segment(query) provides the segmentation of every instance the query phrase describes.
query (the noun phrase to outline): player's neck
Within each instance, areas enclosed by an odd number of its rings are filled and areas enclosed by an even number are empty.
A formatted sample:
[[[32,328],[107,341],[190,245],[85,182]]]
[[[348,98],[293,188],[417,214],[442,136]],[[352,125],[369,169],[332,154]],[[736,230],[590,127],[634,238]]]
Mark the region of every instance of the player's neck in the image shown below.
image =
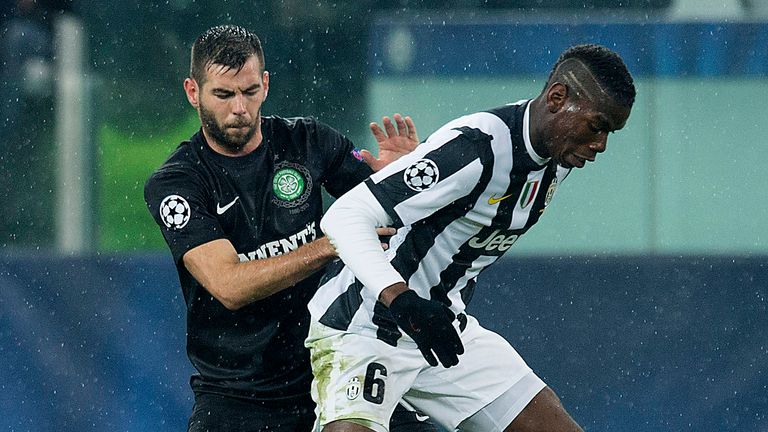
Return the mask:
[[[538,97],[530,102],[529,133],[532,147],[537,154],[543,157],[548,157],[549,152],[544,143],[542,138],[542,134],[540,130],[542,126],[542,118],[545,116],[546,104],[541,97]]]

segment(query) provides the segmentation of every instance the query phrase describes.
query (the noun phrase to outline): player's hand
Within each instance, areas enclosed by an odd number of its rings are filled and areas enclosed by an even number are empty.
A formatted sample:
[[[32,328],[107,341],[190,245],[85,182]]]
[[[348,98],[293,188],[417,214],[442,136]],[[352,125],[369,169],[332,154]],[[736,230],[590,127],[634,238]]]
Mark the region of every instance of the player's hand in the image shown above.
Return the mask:
[[[330,256],[339,257],[334,244],[330,241],[328,237],[322,237],[319,239],[311,243],[317,243],[318,250],[320,254],[327,254]],[[389,247],[389,239],[396,233],[396,229],[391,227],[380,227],[375,229],[380,240],[382,249],[386,251]]]
[[[329,257],[333,259],[338,256],[335,246],[331,241],[329,237],[325,236],[315,240],[306,245],[308,247],[313,247],[314,253],[318,256]]]
[[[455,316],[448,307],[439,302],[425,299],[419,296],[413,290],[408,290],[395,297],[392,301],[389,308],[396,322],[416,343],[423,356],[431,366],[438,366],[438,360],[446,368],[456,365],[459,361],[458,356],[464,353],[463,345],[456,330],[452,324]]]
[[[396,229],[391,227],[380,227],[375,229],[379,237],[381,244],[383,250],[388,250],[389,246],[389,239],[396,233]]]
[[[384,129],[374,122],[370,123],[369,127],[378,145],[378,158],[366,150],[361,150],[361,155],[364,160],[374,171],[378,171],[390,163],[409,153],[414,150],[419,143],[418,137],[415,125],[409,116],[404,117],[397,113],[393,115],[395,124],[388,116],[383,117],[382,122]]]

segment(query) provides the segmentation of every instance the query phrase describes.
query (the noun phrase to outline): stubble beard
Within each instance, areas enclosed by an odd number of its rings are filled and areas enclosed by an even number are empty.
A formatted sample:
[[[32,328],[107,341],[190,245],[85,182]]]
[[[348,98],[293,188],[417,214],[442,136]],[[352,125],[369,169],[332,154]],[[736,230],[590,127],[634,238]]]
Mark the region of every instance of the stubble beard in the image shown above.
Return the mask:
[[[244,147],[253,137],[257,130],[257,123],[240,122],[223,126],[218,123],[213,113],[200,104],[199,108],[202,126],[204,129],[217,143],[233,153],[241,151]],[[229,127],[248,127],[247,131],[243,134],[238,130],[231,129],[228,132]],[[257,116],[256,122],[260,121],[260,116]]]

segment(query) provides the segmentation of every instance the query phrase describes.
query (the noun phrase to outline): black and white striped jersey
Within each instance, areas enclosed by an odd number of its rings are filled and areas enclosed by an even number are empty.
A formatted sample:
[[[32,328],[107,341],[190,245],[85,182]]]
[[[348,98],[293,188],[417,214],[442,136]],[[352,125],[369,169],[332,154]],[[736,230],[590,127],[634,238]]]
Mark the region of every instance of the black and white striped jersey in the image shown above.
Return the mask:
[[[529,101],[523,101],[459,118],[441,127],[414,151],[371,176],[363,185],[370,191],[365,196],[378,202],[398,231],[391,241],[387,256],[391,265],[413,291],[422,297],[446,303],[456,315],[463,312],[472,296],[477,276],[502,255],[538,220],[550,202],[559,184],[571,170],[558,166],[553,160],[540,157],[532,148],[529,133]],[[367,287],[353,274],[353,270],[360,276],[365,271],[364,264],[351,267],[339,261],[331,265],[309,307],[314,320],[337,329],[372,335],[394,346],[402,335],[387,308],[376,299],[384,287],[369,277]]]

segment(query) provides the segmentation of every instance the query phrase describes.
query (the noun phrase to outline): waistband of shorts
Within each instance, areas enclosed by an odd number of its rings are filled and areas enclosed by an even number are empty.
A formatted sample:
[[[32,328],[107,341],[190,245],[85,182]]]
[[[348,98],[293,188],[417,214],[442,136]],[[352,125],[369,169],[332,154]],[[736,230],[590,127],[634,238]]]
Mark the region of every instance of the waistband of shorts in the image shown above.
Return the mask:
[[[348,333],[368,336],[378,339],[375,329],[367,326],[357,328],[353,327],[346,330],[339,329],[331,327],[313,318],[311,321],[309,333],[305,345],[319,338],[323,338],[335,333]],[[459,334],[463,333],[467,328],[470,319],[468,315],[461,311],[456,317],[453,324]],[[400,336],[397,341],[398,346],[402,344],[411,345],[415,348],[416,344],[414,340],[400,329]]]

